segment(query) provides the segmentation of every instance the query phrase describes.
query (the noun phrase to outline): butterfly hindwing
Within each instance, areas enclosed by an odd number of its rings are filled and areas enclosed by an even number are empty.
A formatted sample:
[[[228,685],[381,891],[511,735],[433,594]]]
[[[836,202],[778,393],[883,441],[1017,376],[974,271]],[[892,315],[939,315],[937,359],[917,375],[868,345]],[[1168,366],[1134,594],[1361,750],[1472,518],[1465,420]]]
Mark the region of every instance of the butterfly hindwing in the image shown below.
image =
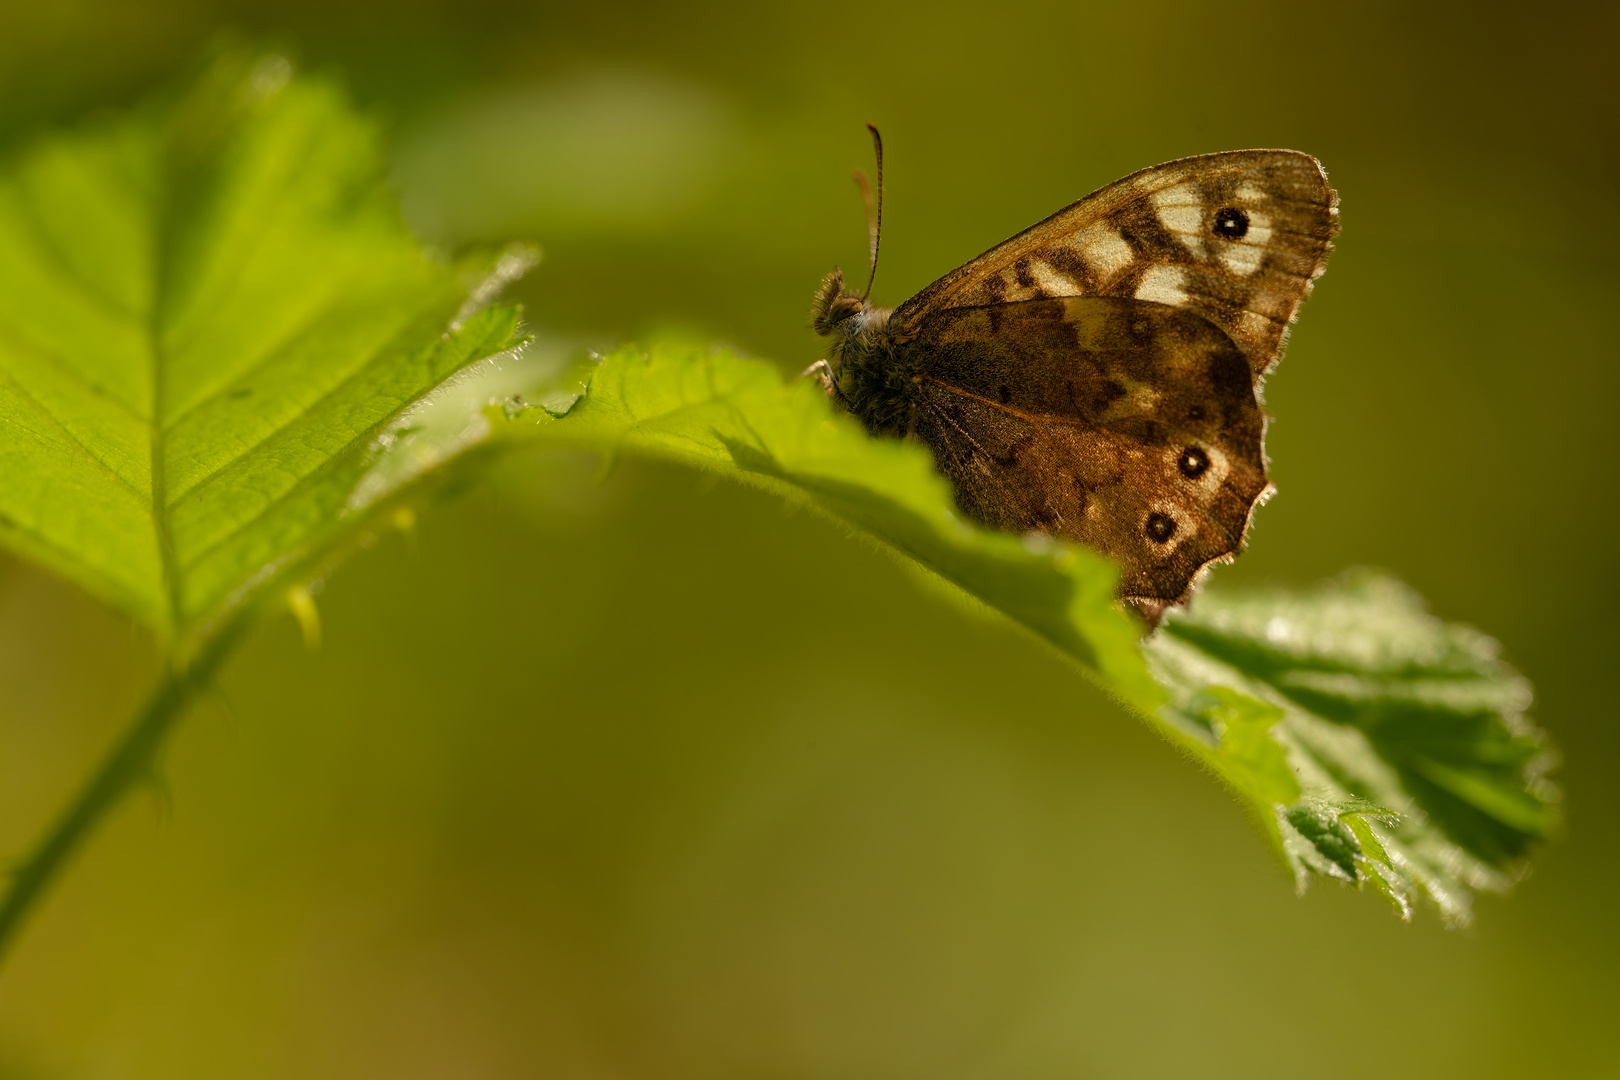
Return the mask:
[[[1073,297],[938,309],[919,322],[911,348],[928,358],[917,388],[914,435],[931,446],[942,470],[952,478],[962,510],[990,524],[1019,532],[1036,529],[1095,547],[1122,563],[1121,594],[1153,609],[1182,598],[1201,567],[1238,550],[1255,502],[1267,488],[1262,447],[1264,425],[1247,359],[1225,334],[1195,312],[1123,298]]]
[[[1309,155],[1287,150],[1248,150],[1206,155],[1158,165],[1106,186],[943,277],[902,305],[890,320],[897,338],[905,340],[935,311],[1043,298],[1088,295],[1132,298],[1191,309],[1216,323],[1242,348],[1256,377],[1271,368],[1281,351],[1287,327],[1323,269],[1337,225],[1337,200],[1319,163]]]

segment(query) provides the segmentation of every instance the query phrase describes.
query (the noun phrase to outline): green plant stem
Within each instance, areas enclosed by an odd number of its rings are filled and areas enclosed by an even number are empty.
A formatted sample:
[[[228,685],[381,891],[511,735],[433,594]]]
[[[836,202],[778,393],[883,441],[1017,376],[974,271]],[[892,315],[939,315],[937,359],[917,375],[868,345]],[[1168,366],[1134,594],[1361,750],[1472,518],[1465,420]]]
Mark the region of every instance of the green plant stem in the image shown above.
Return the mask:
[[[169,664],[163,679],[93,775],[35,847],[31,854],[13,871],[10,888],[0,906],[0,959],[4,955],[26,917],[89,834],[131,790],[150,776],[157,752],[198,691],[207,685],[239,637],[243,620],[239,620],[213,637],[183,668]]]

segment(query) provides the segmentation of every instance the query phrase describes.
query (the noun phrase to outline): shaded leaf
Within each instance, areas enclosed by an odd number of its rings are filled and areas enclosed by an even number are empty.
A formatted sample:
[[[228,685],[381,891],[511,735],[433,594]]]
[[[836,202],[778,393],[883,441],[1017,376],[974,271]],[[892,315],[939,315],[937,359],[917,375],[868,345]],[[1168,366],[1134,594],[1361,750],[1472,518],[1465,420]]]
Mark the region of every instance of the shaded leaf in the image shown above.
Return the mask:
[[[1166,716],[1191,728],[1208,725],[1207,686],[1225,686],[1278,715],[1271,735],[1284,749],[1304,797],[1291,804],[1274,798],[1280,840],[1298,880],[1319,873],[1374,887],[1405,908],[1415,896],[1429,899],[1451,922],[1467,921],[1471,890],[1505,888],[1520,870],[1532,844],[1552,834],[1558,824],[1556,792],[1543,775],[1554,759],[1544,735],[1524,716],[1532,698],[1528,682],[1501,659],[1496,642],[1470,628],[1435,619],[1412,591],[1387,576],[1362,570],[1306,591],[1209,592],[1188,612],[1174,614],[1145,649],[1158,680],[1172,693]]]

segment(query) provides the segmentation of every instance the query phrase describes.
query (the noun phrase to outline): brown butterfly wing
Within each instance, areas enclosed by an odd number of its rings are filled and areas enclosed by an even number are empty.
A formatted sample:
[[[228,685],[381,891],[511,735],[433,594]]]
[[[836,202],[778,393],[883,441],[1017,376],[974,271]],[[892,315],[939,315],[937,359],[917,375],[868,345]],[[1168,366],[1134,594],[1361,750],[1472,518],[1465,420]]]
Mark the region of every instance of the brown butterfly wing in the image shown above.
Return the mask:
[[[1286,150],[1248,150],[1197,156],[1149,168],[1106,186],[946,275],[902,305],[890,320],[892,331],[901,342],[915,336],[928,316],[944,310],[1065,296],[1129,297],[1194,310],[1219,326],[1242,348],[1256,377],[1267,372],[1279,356],[1287,327],[1323,270],[1337,226],[1337,198],[1317,160],[1306,154]]]
[[[920,321],[913,344],[928,360],[917,384],[915,435],[932,447],[941,470],[952,478],[963,511],[994,526],[1018,532],[1037,530],[1089,545],[1116,559],[1122,567],[1121,594],[1155,623],[1166,605],[1184,600],[1199,570],[1239,549],[1255,502],[1268,490],[1262,446],[1265,420],[1256,398],[1249,360],[1224,332],[1194,311],[1122,298],[1076,297],[939,309]]]
[[[1337,227],[1337,198],[1315,158],[1289,150],[1250,150],[1200,156],[1155,166],[1107,186],[941,278],[893,312],[886,329],[898,348],[919,350],[916,435],[930,444],[966,512],[1006,530],[1046,532],[1098,548],[1122,564],[1121,594],[1154,623],[1166,607],[1186,600],[1201,569],[1240,550],[1253,509],[1268,491],[1258,384],[1282,351],[1287,328],[1322,271]]]

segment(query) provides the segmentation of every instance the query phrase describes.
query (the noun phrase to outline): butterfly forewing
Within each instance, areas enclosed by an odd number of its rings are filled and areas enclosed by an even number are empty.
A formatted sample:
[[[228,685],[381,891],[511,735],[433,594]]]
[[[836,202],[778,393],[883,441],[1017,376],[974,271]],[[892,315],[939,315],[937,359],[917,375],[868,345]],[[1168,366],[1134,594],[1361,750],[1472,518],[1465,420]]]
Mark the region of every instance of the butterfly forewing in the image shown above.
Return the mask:
[[[1337,226],[1336,198],[1319,163],[1309,155],[1287,150],[1254,150],[1205,155],[1156,166],[1106,186],[938,280],[899,308],[891,321],[900,341],[916,333],[930,312],[1064,296],[1125,297],[1194,310],[1218,325],[1243,349],[1253,373],[1262,375],[1278,359],[1287,327],[1322,270]]]
[[[915,435],[931,446],[944,471],[953,477],[962,509],[993,525],[1017,531],[1039,530],[1091,545],[1121,562],[1123,596],[1159,604],[1180,598],[1201,567],[1238,549],[1254,502],[1267,489],[1262,448],[1264,425],[1245,356],[1223,332],[1194,312],[1119,298],[1073,297],[937,310],[920,322],[914,345],[930,358],[918,387]]]

